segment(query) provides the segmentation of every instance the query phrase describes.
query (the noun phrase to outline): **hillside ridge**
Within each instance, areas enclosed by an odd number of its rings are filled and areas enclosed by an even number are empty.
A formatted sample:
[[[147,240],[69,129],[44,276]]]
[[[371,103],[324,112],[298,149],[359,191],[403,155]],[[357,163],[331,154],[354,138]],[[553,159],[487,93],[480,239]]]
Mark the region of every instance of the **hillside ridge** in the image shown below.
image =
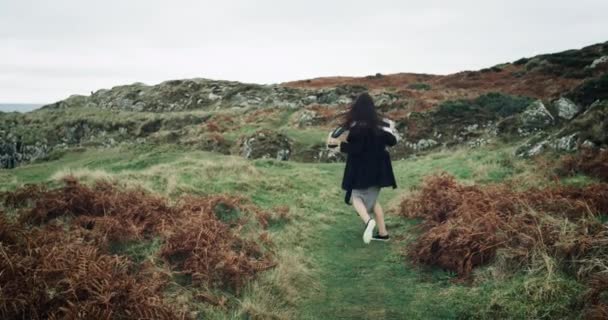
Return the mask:
[[[393,157],[402,158],[432,150],[461,144],[476,147],[500,141],[512,142],[527,139],[519,153],[523,156],[531,156],[550,146],[558,150],[572,152],[582,144],[601,146],[605,143],[600,134],[579,135],[564,129],[571,120],[587,111],[595,103],[608,98],[608,41],[580,49],[536,56],[476,71],[466,71],[444,76],[408,73],[359,77],[331,77],[268,85],[199,78],[167,81],[154,85],[137,83],[98,90],[87,96],[75,95],[26,114],[0,113],[0,143],[1,167],[12,168],[19,164],[60,156],[64,150],[83,147],[90,148],[120,145],[171,144],[210,151],[256,158],[261,157],[302,161],[342,161],[342,155],[325,148],[323,141],[328,131],[339,122],[339,118],[354,97],[363,92],[369,92],[383,115],[396,121],[401,135],[405,138],[394,150]],[[587,116],[586,124],[603,123],[602,117],[591,121]]]

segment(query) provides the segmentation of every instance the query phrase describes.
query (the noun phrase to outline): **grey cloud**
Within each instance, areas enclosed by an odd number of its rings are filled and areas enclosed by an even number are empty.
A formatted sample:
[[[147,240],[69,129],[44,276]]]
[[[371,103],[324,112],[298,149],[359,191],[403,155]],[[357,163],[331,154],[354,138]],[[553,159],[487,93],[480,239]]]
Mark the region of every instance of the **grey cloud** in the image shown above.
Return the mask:
[[[264,83],[279,82],[319,76],[406,72],[448,73],[469,69],[476,69],[540,53],[558,51],[608,40],[607,2],[603,0],[556,1],[542,0],[537,1],[521,0],[404,1],[388,0],[364,1],[286,1],[264,0],[201,1],[121,0],[92,1],[74,0],[2,0],[0,4],[0,101],[25,102],[54,101],[75,93],[88,93],[92,90],[137,81],[152,83],[183,77],[204,77]]]

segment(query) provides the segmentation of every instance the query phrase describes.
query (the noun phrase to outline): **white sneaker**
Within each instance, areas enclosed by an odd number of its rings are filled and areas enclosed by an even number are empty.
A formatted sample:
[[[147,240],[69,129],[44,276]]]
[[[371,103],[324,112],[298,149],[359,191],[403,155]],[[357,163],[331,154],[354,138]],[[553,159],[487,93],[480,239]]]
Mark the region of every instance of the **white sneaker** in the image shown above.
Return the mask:
[[[363,239],[364,243],[369,244],[371,240],[374,228],[375,228],[376,224],[375,220],[374,219],[370,219],[367,224],[367,225],[363,234]]]

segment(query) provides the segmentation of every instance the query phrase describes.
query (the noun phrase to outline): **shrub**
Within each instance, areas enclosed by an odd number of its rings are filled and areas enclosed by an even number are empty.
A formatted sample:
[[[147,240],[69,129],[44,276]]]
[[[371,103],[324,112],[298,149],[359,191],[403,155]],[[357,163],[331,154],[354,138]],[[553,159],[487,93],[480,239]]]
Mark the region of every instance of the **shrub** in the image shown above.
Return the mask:
[[[522,111],[534,100],[527,97],[511,96],[499,93],[489,93],[472,100],[451,100],[440,104],[436,112],[439,121],[443,121],[443,119],[457,119],[458,121],[473,122],[479,122],[485,120],[495,120],[499,118],[506,117]]]
[[[259,272],[274,266],[271,252],[265,249],[270,243],[266,234],[258,230],[268,225],[269,215],[242,198],[226,196],[185,197],[172,204],[162,197],[151,194],[141,189],[126,189],[108,181],[99,181],[91,186],[83,185],[73,178],[67,178],[61,188],[53,189],[38,185],[29,185],[15,191],[0,194],[4,206],[16,210],[19,217],[16,222],[9,221],[8,216],[0,211],[0,271],[0,319],[82,319],[174,319],[191,318],[187,309],[175,307],[164,293],[173,276],[184,275],[191,277],[195,286],[207,290],[214,288],[239,292],[243,286]],[[127,250],[118,251],[114,248],[132,244],[152,243],[149,254],[165,258],[174,271],[168,270],[154,264],[154,259],[129,256]],[[223,301],[209,296],[207,301]],[[225,219],[226,212],[231,213],[230,219]]]
[[[585,319],[608,319],[608,302],[606,299],[606,294],[608,294],[608,276],[604,275],[599,275],[594,277],[593,277],[589,283],[590,288],[586,293],[584,297],[585,305],[586,306],[584,314]]]
[[[481,69],[480,72],[482,73],[497,72],[501,72],[504,70],[499,66],[493,66],[493,67]]]
[[[0,248],[4,254],[0,262],[0,303],[0,317],[7,319],[123,319],[131,318],[162,319],[190,318],[187,314],[175,311],[162,297],[162,293],[167,283],[162,274],[154,273],[150,266],[142,266],[138,268],[127,258],[100,252],[98,248],[88,243],[76,235],[65,231],[61,226],[49,225],[41,229],[27,229],[20,225],[9,223],[6,219],[0,218]]]
[[[595,59],[599,58],[600,55],[594,52],[582,50],[570,50],[559,53],[551,54],[542,56],[543,58],[555,65],[564,66],[562,67],[577,69],[581,69],[591,64]]]
[[[424,83],[413,83],[409,85],[408,86],[409,89],[418,90],[427,91],[431,89],[431,85]]]
[[[580,173],[605,182],[608,182],[608,150],[590,149],[585,149],[574,155],[567,155],[562,158],[556,170],[558,174],[565,176],[574,175]]]
[[[608,255],[602,248],[608,237],[600,221],[592,218],[608,211],[608,184],[596,184],[581,188],[560,185],[545,189],[533,189],[520,192],[505,184],[482,186],[465,186],[457,183],[452,176],[444,174],[427,178],[421,189],[413,196],[404,200],[399,208],[402,216],[423,218],[422,234],[414,243],[408,254],[415,262],[430,265],[435,265],[455,272],[464,277],[469,276],[475,267],[486,264],[501,250],[504,258],[514,265],[529,265],[545,254],[562,262],[561,268],[566,272],[582,277],[608,268],[605,264],[597,264],[596,261],[607,261]]]
[[[527,97],[511,96],[499,93],[488,93],[477,98],[476,102],[481,108],[497,114],[501,117],[506,117],[522,111],[533,101],[532,99]]]
[[[567,94],[567,97],[573,101],[581,105],[586,107],[598,100],[608,100],[608,73],[598,78],[586,81],[577,87]]]
[[[211,287],[228,287],[238,292],[257,272],[273,267],[274,265],[268,254],[263,252],[261,247],[253,241],[240,238],[237,233],[231,230],[229,223],[235,226],[243,224],[234,217],[238,217],[237,208],[239,204],[236,198],[217,197],[209,199],[199,199],[193,198],[185,199],[179,210],[181,213],[177,223],[181,227],[174,229],[159,253],[182,273],[191,276],[194,283]],[[220,219],[226,220],[225,211],[234,215],[224,223]]]

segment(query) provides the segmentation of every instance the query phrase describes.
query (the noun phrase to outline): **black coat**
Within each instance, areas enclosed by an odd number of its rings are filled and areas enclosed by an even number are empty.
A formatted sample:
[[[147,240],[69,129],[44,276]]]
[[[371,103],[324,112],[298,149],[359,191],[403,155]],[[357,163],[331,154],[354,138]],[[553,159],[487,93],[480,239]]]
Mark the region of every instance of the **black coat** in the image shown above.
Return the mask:
[[[347,154],[347,159],[342,184],[342,188],[347,191],[345,202],[349,203],[350,193],[353,189],[363,189],[374,186],[383,187],[397,187],[393,171],[389,153],[386,149],[387,146],[394,146],[397,142],[395,136],[383,130],[374,130],[364,127],[355,126],[350,129],[347,141],[340,144],[340,151]]]

